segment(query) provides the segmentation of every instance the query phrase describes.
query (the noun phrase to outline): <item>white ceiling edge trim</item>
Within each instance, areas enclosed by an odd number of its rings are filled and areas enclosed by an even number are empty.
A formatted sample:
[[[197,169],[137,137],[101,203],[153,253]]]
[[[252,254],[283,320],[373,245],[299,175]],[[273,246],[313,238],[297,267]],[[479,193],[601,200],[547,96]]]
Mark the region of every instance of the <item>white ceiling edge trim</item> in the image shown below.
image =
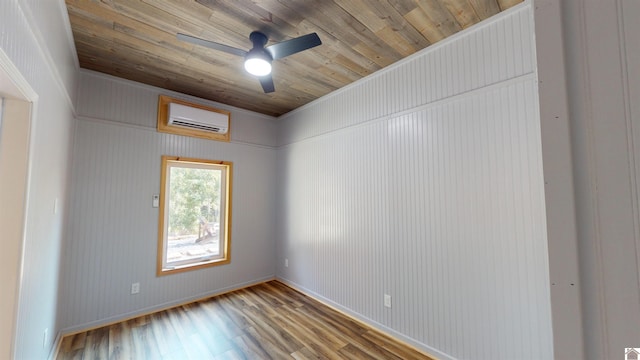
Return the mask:
[[[401,66],[408,62],[412,61],[416,58],[437,50],[444,46],[446,46],[462,37],[467,36],[470,32],[474,32],[490,25],[512,15],[512,13],[521,11],[530,6],[531,6],[531,0],[524,0],[523,2],[469,27],[458,32],[450,36],[408,56],[394,63],[368,75],[358,80],[308,103],[276,118],[279,120],[285,119],[307,109],[308,108],[314,106],[318,103],[339,95],[344,92],[349,90],[353,87],[359,86],[362,83],[371,80],[372,78],[380,76]]]
[[[72,58],[73,58],[76,69],[80,69],[78,56],[77,55],[77,50],[75,44],[70,21],[69,15],[66,6],[65,0],[58,0],[58,3],[60,14],[65,24],[65,29],[68,45],[73,54]]]

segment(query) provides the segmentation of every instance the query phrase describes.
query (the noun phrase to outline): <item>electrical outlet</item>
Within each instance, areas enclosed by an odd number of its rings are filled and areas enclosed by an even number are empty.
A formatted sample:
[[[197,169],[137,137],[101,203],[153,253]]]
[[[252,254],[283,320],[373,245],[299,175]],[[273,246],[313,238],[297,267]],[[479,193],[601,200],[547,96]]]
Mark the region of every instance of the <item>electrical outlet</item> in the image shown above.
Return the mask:
[[[140,283],[136,282],[131,284],[131,294],[138,294],[140,291]]]
[[[287,267],[288,267],[289,263],[287,258],[285,258],[284,266]]]
[[[43,333],[43,348],[46,348],[48,340],[48,328],[46,328]]]
[[[384,306],[388,308],[390,308],[392,307],[391,302],[391,295],[385,294],[384,294]]]

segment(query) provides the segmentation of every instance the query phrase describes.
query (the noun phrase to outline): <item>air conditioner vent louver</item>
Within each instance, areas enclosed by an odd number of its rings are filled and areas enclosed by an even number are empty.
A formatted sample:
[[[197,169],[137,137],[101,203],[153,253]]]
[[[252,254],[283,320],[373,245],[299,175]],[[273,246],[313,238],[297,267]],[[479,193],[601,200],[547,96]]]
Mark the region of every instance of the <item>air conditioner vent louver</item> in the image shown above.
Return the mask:
[[[215,127],[197,124],[191,123],[193,122],[179,120],[175,120],[171,123],[174,125],[182,126],[192,128],[219,133],[223,130],[219,127]]]
[[[200,130],[213,132],[223,134],[227,134],[229,123],[229,118],[227,114],[220,113],[174,103],[169,103],[169,117],[168,124]]]

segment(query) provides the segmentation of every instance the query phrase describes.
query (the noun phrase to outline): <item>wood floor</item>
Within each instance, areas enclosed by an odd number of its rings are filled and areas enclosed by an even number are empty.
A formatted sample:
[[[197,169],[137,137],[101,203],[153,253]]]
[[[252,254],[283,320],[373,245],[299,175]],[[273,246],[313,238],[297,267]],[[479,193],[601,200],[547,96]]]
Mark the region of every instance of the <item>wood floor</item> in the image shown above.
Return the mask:
[[[273,281],[198,302],[63,338],[57,359],[265,359],[427,359],[431,358],[331,309],[277,281]]]

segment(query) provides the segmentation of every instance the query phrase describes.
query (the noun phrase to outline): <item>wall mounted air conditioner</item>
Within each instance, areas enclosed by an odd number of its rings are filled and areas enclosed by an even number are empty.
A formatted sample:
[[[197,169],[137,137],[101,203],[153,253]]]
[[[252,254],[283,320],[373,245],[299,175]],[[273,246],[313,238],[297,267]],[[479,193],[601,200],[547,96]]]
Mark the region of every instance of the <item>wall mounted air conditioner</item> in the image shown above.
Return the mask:
[[[229,124],[229,118],[228,114],[220,113],[174,103],[169,103],[168,124],[201,130],[210,131],[216,133],[225,134],[228,132]]]

